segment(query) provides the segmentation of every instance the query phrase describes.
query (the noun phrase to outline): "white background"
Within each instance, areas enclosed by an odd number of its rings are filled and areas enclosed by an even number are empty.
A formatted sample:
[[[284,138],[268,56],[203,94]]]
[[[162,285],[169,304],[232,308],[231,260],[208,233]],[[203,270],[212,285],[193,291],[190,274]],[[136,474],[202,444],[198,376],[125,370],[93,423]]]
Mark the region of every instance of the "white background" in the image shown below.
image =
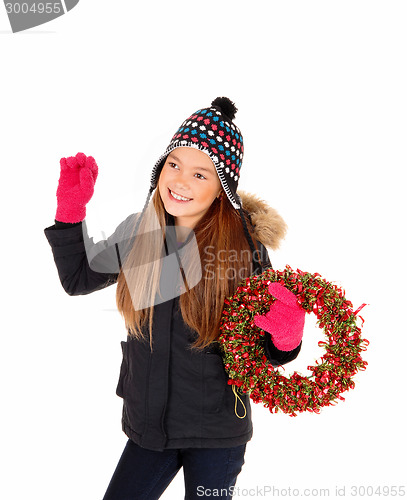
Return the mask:
[[[43,228],[53,224],[60,157],[83,152],[96,158],[100,171],[94,196],[88,207],[88,221],[98,231],[110,232],[127,215],[143,208],[152,167],[182,121],[195,110],[208,105],[217,96],[228,95],[239,108],[235,121],[245,137],[245,154],[239,188],[259,195],[284,216],[290,231],[279,251],[269,253],[275,268],[291,267],[317,273],[343,287],[355,307],[368,302],[361,314],[364,318],[363,336],[371,341],[365,356],[369,368],[355,377],[357,388],[345,394],[346,401],[324,409],[320,415],[273,415],[260,405],[253,405],[254,437],[247,445],[246,462],[237,481],[241,498],[250,496],[249,488],[273,486],[289,497],[288,489],[316,489],[330,488],[331,498],[337,488],[356,486],[398,486],[407,483],[400,453],[405,452],[405,370],[406,324],[404,316],[406,291],[405,252],[406,87],[406,3],[399,1],[259,1],[151,2],[83,0],[67,15],[28,31],[12,35],[4,7],[0,5],[1,101],[0,128],[1,153],[2,275],[3,291],[1,321],[1,435],[2,474],[0,497],[6,499],[101,500],[126,441],[120,425],[122,400],[115,395],[121,357],[120,341],[126,337],[123,321],[115,309],[115,287],[87,296],[69,297],[61,288]],[[322,333],[309,318],[302,352],[296,363],[304,368],[315,361]],[[178,474],[162,498],[183,498],[183,472]]]

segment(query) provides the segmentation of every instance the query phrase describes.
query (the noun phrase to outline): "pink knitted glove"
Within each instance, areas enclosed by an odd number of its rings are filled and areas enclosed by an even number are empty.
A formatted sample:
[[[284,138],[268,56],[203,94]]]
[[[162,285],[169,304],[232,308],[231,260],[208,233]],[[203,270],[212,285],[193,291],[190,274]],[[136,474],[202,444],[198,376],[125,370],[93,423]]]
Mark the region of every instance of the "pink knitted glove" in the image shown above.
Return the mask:
[[[83,221],[86,215],[86,205],[92,197],[98,173],[98,167],[93,157],[78,153],[75,157],[61,158],[60,163],[61,168],[59,182],[56,194],[57,198],[57,209],[55,217],[57,221],[68,223],[73,223]]]
[[[270,333],[274,344],[277,349],[284,351],[288,351],[292,350],[300,344],[303,334],[305,319],[305,310],[301,308],[297,301],[296,295],[279,283],[271,283],[268,289],[270,294],[278,299],[272,303],[269,311],[264,316],[256,315],[253,322],[260,328]]]

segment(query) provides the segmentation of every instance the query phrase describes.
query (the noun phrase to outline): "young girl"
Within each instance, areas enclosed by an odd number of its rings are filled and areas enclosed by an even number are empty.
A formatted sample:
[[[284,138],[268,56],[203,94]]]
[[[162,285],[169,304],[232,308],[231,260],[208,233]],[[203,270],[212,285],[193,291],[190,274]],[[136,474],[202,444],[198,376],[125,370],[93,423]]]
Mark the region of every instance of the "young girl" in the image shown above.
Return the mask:
[[[128,336],[122,343],[123,357],[116,394],[123,399],[122,429],[129,438],[103,500],[158,499],[182,466],[184,472],[186,499],[209,497],[231,498],[236,480],[243,464],[246,445],[253,433],[249,398],[247,394],[238,395],[228,383],[217,341],[224,301],[244,278],[271,266],[265,246],[276,249],[286,230],[284,222],[276,212],[256,197],[237,191],[243,156],[243,138],[233,120],[237,108],[228,98],[218,97],[206,108],[198,110],[184,121],[153,169],[149,193],[142,212],[130,215],[108,239],[95,245],[87,236],[85,226],[86,204],[92,196],[98,170],[95,160],[81,153],[61,161],[61,171],[57,193],[58,206],[54,225],[45,229],[63,287],[69,295],[87,294],[117,282],[117,307],[124,318]],[[265,333],[265,347],[268,358],[275,365],[287,363],[297,356],[301,345],[290,345],[290,351],[277,349],[270,335]]]

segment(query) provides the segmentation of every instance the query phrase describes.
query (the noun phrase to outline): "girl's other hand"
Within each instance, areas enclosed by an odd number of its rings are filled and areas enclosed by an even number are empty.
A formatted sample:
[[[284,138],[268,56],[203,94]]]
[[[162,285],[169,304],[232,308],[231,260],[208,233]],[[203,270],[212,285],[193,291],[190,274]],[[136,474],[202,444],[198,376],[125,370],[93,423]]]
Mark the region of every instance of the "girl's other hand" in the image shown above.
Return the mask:
[[[58,204],[55,219],[61,222],[72,223],[84,220],[86,213],[86,205],[91,198],[94,192],[94,187],[98,174],[98,167],[93,157],[82,153],[78,153],[75,157],[61,158],[60,163],[60,176],[56,195]]]

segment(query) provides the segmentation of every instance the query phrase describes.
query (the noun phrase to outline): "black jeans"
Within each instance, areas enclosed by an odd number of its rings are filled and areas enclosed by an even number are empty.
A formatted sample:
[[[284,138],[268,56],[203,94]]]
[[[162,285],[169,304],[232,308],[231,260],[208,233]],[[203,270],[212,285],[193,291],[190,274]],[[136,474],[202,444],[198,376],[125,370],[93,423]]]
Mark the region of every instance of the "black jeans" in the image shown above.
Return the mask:
[[[231,499],[237,477],[244,463],[246,444],[229,448],[198,448],[168,449],[160,452],[142,448],[129,439],[126,445],[106,492],[103,500],[154,500],[159,498],[175,476],[181,467],[183,466],[185,486],[185,500],[214,498]]]

